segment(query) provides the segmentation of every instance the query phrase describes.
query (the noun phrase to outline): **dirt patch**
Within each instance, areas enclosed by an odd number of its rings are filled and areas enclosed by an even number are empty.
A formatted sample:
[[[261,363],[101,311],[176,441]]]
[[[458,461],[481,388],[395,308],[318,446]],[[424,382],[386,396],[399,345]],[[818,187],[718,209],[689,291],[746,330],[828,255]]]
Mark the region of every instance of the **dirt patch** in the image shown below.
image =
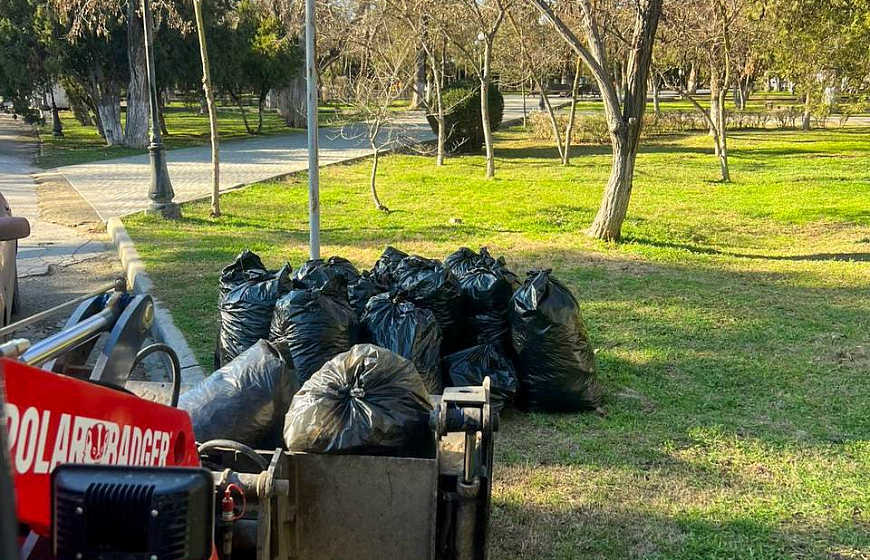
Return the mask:
[[[39,212],[41,220],[74,228],[80,232],[92,236],[105,233],[105,226],[93,209],[67,181],[59,172],[46,172],[36,176]]]
[[[114,252],[107,251],[92,259],[60,269],[50,268],[49,274],[20,279],[21,311],[13,320],[21,319],[66,302],[93,291],[123,275],[119,262]],[[28,338],[32,341],[38,341],[61,330],[75,308],[70,308],[44,321],[27,327],[16,333],[16,337]]]

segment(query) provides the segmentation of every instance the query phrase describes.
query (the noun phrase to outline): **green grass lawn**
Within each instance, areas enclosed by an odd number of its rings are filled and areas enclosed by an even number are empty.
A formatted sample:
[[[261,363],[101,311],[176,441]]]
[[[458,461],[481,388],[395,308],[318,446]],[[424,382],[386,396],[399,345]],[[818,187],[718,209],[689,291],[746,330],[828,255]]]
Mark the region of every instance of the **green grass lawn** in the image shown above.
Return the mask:
[[[56,138],[51,135],[52,127],[50,119],[38,129],[43,143],[42,153],[35,161],[39,167],[48,168],[147,153],[145,149],[133,149],[120,146],[108,146],[93,126],[83,126],[74,119],[71,111],[59,111],[64,128],[64,137]],[[165,119],[169,135],[163,138],[166,148],[173,149],[201,145],[210,143],[208,115],[200,115],[198,108],[188,108],[180,104],[167,106],[165,113]],[[233,107],[218,107],[218,127],[222,141],[252,137],[246,131],[240,111]],[[281,117],[273,110],[264,111],[262,135],[287,134],[300,131],[285,126]],[[340,112],[335,106],[320,107],[319,115],[322,123],[328,124],[337,120]],[[247,117],[252,130],[257,128],[257,112],[255,108],[248,108]]]
[[[527,140],[516,128],[497,135],[497,179],[485,181],[483,157],[451,158],[441,169],[422,156],[396,155],[381,160],[380,195],[393,214],[377,213],[368,195],[368,162],[329,167],[321,175],[324,255],[344,255],[363,267],[371,266],[386,244],[439,258],[461,246],[488,246],[520,272],[545,266],[570,285],[579,299],[596,348],[607,416],[507,413],[498,436],[492,559],[654,558],[681,559],[867,559],[870,555],[870,144],[868,128],[811,132],[769,131],[735,133],[731,139],[733,184],[717,183],[718,169],[707,135],[663,138],[644,146],[638,159],[636,182],[622,245],[606,245],[583,235],[597,208],[611,160],[608,146],[577,147],[571,167],[557,166],[554,148]],[[211,219],[205,202],[184,205],[184,219],[172,224],[139,215],[126,224],[157,285],[157,294],[165,301],[204,365],[210,362],[217,322],[216,301],[218,271],[246,246],[258,252],[271,267],[288,260],[297,267],[307,255],[306,177],[262,184],[223,196],[224,218]]]

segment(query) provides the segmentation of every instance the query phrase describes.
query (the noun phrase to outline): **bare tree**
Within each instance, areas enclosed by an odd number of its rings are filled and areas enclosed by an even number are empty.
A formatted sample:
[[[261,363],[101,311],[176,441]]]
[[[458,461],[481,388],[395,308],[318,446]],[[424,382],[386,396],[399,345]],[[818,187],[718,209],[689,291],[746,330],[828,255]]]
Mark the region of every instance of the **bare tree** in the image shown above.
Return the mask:
[[[668,12],[666,27],[668,43],[673,56],[694,58],[694,64],[707,66],[709,73],[710,97],[710,110],[705,109],[692,93],[680,83],[670,84],[704,116],[714,140],[714,152],[719,160],[722,183],[731,181],[728,154],[727,118],[725,109],[728,92],[733,83],[733,37],[735,33],[747,32],[743,12],[747,7],[747,0],[687,0]]]
[[[447,4],[457,11],[447,10],[441,21],[441,28],[469,66],[473,69],[479,81],[481,90],[481,114],[486,154],[486,178],[495,177],[495,170],[493,137],[490,114],[489,98],[492,85],[492,70],[493,48],[496,36],[505,18],[507,6],[505,0],[453,0]],[[472,38],[467,31],[473,30],[476,35]],[[478,46],[483,48],[482,53],[478,50]]]
[[[414,88],[414,95],[418,103],[424,106],[427,112],[437,122],[437,140],[436,165],[443,166],[446,150],[445,145],[447,133],[445,126],[445,113],[448,109],[443,104],[443,86],[445,82],[444,49],[438,47],[444,43],[440,40],[443,34],[440,26],[442,19],[438,11],[444,8],[437,0],[387,0],[388,7],[399,21],[397,23],[407,26],[406,33],[418,38],[423,56],[423,71],[425,76],[426,62],[432,74],[431,87],[435,96],[430,96],[421,88],[425,86],[426,80],[420,80],[420,61],[418,57],[415,65],[406,70],[405,79],[411,83]]]
[[[521,69],[528,67],[533,86],[541,93],[541,101],[550,121],[560,160],[564,166],[570,163],[570,148],[573,128],[575,121],[581,62],[578,57],[574,70],[568,119],[564,132],[560,131],[556,110],[546,95],[549,75],[562,70],[565,64],[564,52],[552,43],[554,39],[548,27],[540,25],[538,13],[533,9],[524,11],[521,6],[515,6],[507,12],[507,16],[515,38],[521,44],[518,53],[514,43],[504,50],[520,55],[519,65]],[[506,61],[516,58],[505,52],[501,60]]]
[[[584,62],[597,82],[603,101],[613,149],[613,161],[610,178],[606,186],[600,208],[588,232],[592,237],[608,241],[620,240],[622,226],[629,206],[635,166],[646,103],[648,76],[656,33],[662,9],[663,0],[639,0],[622,5],[620,9],[630,14],[634,22],[627,63],[621,72],[625,93],[621,104],[616,85],[619,81],[608,60],[605,38],[600,22],[603,14],[591,0],[578,0],[579,11],[576,15],[585,42],[580,40],[574,32],[552,8],[546,0],[526,0],[538,8],[546,19],[550,21],[559,34]]]
[[[211,144],[212,174],[211,216],[217,217],[221,215],[220,204],[220,178],[219,135],[217,125],[217,117],[209,63],[202,7],[203,0],[193,0],[195,14],[196,26],[203,72],[202,82],[208,110],[209,118]]]
[[[416,37],[401,26],[387,13],[385,1],[371,3],[363,17],[359,17],[352,33],[348,38],[346,54],[356,62],[355,67],[347,74],[346,97],[342,100],[364,124],[363,131],[358,123],[351,123],[342,128],[342,134],[347,137],[365,136],[373,153],[369,187],[376,210],[388,212],[388,207],[381,202],[377,187],[377,174],[381,153],[402,143],[400,118],[394,110],[393,104],[404,95],[406,87],[402,79],[416,63],[418,44]]]

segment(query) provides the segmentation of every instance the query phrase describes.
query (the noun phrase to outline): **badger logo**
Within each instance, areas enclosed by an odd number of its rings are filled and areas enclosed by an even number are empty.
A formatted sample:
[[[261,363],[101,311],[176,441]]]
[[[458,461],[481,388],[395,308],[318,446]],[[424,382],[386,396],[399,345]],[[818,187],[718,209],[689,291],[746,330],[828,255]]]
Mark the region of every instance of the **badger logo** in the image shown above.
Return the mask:
[[[87,431],[86,445],[89,451],[89,457],[92,462],[96,463],[100,461],[105,453],[106,449],[109,432],[108,428],[102,423],[97,423],[90,427]]]

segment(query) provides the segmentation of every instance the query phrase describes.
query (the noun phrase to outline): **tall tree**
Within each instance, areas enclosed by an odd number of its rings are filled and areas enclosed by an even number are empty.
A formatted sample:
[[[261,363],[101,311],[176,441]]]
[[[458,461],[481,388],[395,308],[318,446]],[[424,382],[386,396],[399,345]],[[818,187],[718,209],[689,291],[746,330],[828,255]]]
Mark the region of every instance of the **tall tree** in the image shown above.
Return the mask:
[[[600,7],[591,0],[578,0],[579,14],[571,9],[574,5],[569,6],[565,15],[575,20],[585,41],[581,41],[574,31],[546,0],[526,0],[538,8],[559,34],[583,61],[597,82],[602,97],[613,150],[613,160],[610,178],[605,188],[601,206],[588,232],[592,237],[608,241],[618,241],[630,202],[637,154],[646,105],[648,76],[655,38],[664,0],[639,0],[623,4],[619,7],[633,18],[633,33],[628,42],[629,57],[623,71],[624,95],[621,104],[617,90],[618,78],[609,62],[601,21],[605,15]]]
[[[448,5],[452,8],[445,11],[441,23],[441,28],[475,74],[479,82],[481,91],[481,114],[486,154],[486,178],[495,177],[494,143],[489,105],[490,101],[490,89],[493,85],[493,50],[496,37],[506,16],[508,0],[452,0]]]
[[[203,11],[203,0],[194,0],[195,19],[202,67],[202,84],[208,110],[210,130],[212,166],[212,181],[211,212],[212,216],[217,217],[221,215],[220,204],[220,173],[219,134],[217,124],[217,115],[211,76]]]
[[[372,166],[369,186],[374,205],[379,211],[390,211],[382,202],[377,189],[377,175],[381,151],[399,144],[401,130],[391,106],[404,94],[406,87],[404,77],[413,76],[418,50],[418,39],[404,27],[404,21],[394,10],[390,10],[387,0],[372,1],[363,16],[358,22],[349,38],[347,56],[355,61],[354,68],[347,74],[347,95],[341,101],[352,107],[357,117],[365,123],[365,135],[373,152]],[[359,126],[352,123],[344,128],[344,134],[358,136]]]
[[[144,30],[143,21],[139,8],[134,0],[127,0],[127,51],[129,74],[126,92],[126,115],[124,137],[124,144],[129,147],[140,148],[145,148],[149,142],[148,124],[149,120],[149,109]]]
[[[419,104],[423,104],[428,114],[437,122],[436,165],[443,165],[446,151],[445,144],[446,139],[445,114],[448,108],[444,106],[443,89],[446,82],[444,64],[443,33],[440,25],[443,18],[439,11],[445,8],[438,0],[387,0],[390,9],[400,24],[406,26],[406,33],[418,38],[423,55],[424,74],[426,63],[432,75],[430,96],[421,88],[426,84],[425,75],[421,86],[419,53],[415,64],[405,70],[405,79],[414,83],[414,94]]]
[[[707,110],[678,79],[671,84],[705,118],[714,141],[714,151],[719,161],[721,181],[728,183],[731,179],[728,155],[728,145],[726,103],[728,93],[735,84],[735,78],[746,79],[742,73],[738,75],[735,61],[740,53],[734,48],[735,42],[745,50],[752,38],[752,20],[750,12],[754,0],[687,0],[679,5],[673,4],[669,7],[664,28],[666,39],[661,42],[662,51],[666,51],[671,59],[691,59],[694,64],[708,68],[711,107]],[[744,65],[751,64],[743,52]]]
[[[845,83],[859,84],[865,80],[870,70],[867,57],[855,53],[865,53],[868,40],[868,26],[870,10],[867,0],[760,0],[764,19],[768,22],[766,47],[773,60],[773,68],[778,76],[793,83],[796,91],[803,99],[804,105],[803,129],[810,129],[812,113],[816,110],[828,111],[830,102],[825,93],[840,87]]]

